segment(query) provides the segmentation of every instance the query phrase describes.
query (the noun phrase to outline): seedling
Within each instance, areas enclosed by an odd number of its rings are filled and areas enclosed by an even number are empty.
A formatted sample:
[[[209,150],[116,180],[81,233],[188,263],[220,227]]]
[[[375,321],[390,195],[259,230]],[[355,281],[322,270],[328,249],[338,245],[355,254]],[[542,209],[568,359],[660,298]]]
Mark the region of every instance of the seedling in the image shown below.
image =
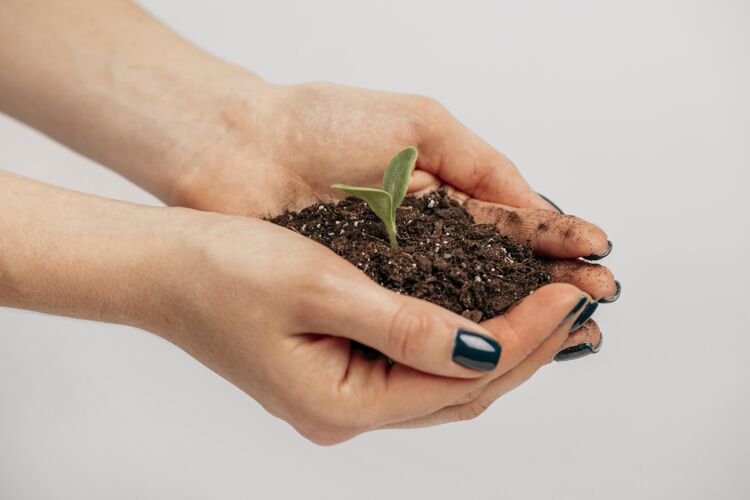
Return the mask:
[[[406,194],[409,181],[417,159],[418,153],[415,147],[409,147],[398,153],[389,163],[385,171],[383,182],[383,189],[351,186],[343,184],[334,184],[332,187],[343,191],[350,195],[365,201],[385,225],[390,242],[392,248],[398,248],[396,221],[396,211],[403,201]]]

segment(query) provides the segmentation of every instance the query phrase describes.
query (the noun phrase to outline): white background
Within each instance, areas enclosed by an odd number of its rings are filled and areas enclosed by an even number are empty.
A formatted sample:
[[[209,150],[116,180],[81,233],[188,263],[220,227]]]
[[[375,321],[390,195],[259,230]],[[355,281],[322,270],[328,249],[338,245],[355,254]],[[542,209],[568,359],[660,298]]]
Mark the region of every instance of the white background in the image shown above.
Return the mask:
[[[607,229],[615,249],[606,261],[623,283],[623,299],[596,312],[607,341],[600,355],[546,367],[530,382],[500,400],[478,420],[426,430],[375,432],[333,448],[320,448],[304,441],[282,422],[267,415],[255,402],[173,346],[146,333],[128,328],[0,309],[0,495],[1,499],[384,498],[623,498],[750,498],[750,390],[750,323],[748,319],[748,184],[750,180],[750,3],[742,1],[515,2],[295,1],[251,2],[145,1],[146,7],[175,29],[216,55],[254,70],[270,81],[286,83],[317,80],[432,95],[521,166],[530,182],[569,212],[588,218]],[[0,115],[0,168],[92,193],[148,203],[155,200],[127,182],[11,120]]]

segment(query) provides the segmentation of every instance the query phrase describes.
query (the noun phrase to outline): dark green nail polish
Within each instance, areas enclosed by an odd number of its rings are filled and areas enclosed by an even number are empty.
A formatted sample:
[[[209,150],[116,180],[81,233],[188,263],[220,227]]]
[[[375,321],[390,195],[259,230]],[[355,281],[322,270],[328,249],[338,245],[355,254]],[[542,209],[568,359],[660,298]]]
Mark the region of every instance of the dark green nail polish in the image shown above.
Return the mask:
[[[616,280],[615,283],[617,288],[616,289],[616,293],[609,297],[605,297],[601,298],[598,302],[603,304],[607,304],[612,303],[618,300],[620,296],[621,292],[621,284],[620,282]]]
[[[589,355],[598,353],[601,349],[603,342],[603,336],[598,344],[595,348],[591,343],[587,342],[567,348],[559,352],[554,358],[555,361],[566,361],[578,359]]]
[[[537,194],[556,209],[560,214],[564,214],[564,212],[558,205],[548,198],[542,194],[541,193],[537,193]]]
[[[582,309],[589,299],[585,296],[581,296],[580,298],[574,307],[566,316],[561,322],[561,324],[566,322],[569,320]]]
[[[583,258],[585,259],[594,261],[602,259],[608,256],[611,252],[613,247],[612,242],[608,240],[608,246],[604,253],[599,254],[595,253],[585,257]]]
[[[582,326],[589,320],[596,310],[599,304],[595,301],[590,301],[583,310],[571,327],[570,331],[571,333],[577,330]]]
[[[502,350],[500,344],[495,340],[487,336],[466,330],[460,329],[456,333],[455,343],[452,356],[453,361],[462,366],[479,371],[488,371],[492,370],[497,366]]]

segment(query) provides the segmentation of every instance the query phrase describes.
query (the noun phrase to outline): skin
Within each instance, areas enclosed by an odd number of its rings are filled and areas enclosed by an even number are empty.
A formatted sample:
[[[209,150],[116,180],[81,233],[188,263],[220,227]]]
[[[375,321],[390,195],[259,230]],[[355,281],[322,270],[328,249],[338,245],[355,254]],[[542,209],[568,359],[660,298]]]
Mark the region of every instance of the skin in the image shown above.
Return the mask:
[[[577,217],[558,214],[528,186],[512,163],[429,98],[372,91],[321,83],[278,86],[200,51],[129,2],[81,0],[49,1],[4,1],[0,11],[0,109],[116,171],[177,208],[149,208],[82,195],[0,173],[0,227],[10,237],[0,240],[0,305],[133,325],[165,337],[232,382],[313,442],[331,445],[372,429],[432,425],[476,417],[496,399],[523,382],[563,348],[586,341],[596,346],[602,338],[593,320],[571,337],[567,332],[574,318],[560,323],[583,294],[599,300],[617,289],[609,269],[574,259],[607,249],[607,236],[600,228]],[[531,244],[537,254],[556,259],[549,267],[556,282],[537,291],[504,315],[478,325],[431,304],[387,291],[324,247],[257,218],[343,197],[329,186],[336,182],[376,187],[392,154],[411,144],[421,152],[409,190],[415,194],[445,186],[480,222],[494,223],[501,231]],[[495,337],[504,348],[498,369],[484,375],[454,364],[449,356],[457,326]],[[369,360],[350,347],[350,339],[373,347],[397,362],[392,368],[383,359]]]
[[[465,418],[526,379],[562,347],[573,319],[562,321],[584,292],[569,284],[553,284],[539,290],[502,316],[478,325],[435,305],[386,290],[328,249],[297,234],[261,220],[178,208],[155,208],[114,201],[65,190],[0,171],[0,230],[5,237],[0,242],[0,305],[130,325],[147,330],[173,342],[256,399],[269,412],[287,421],[306,438],[320,444],[334,444],[369,430],[385,427],[425,425]],[[484,374],[461,367],[449,360],[456,328],[467,328],[496,338],[504,348],[496,370]],[[392,368],[383,357],[372,361],[350,348],[350,338],[372,346],[396,361]]]

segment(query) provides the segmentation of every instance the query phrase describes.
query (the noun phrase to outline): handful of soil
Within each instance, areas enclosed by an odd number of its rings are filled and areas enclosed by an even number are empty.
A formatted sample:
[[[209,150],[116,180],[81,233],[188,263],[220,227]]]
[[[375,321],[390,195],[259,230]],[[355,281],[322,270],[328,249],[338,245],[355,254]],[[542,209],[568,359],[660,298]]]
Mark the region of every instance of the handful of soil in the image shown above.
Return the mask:
[[[422,197],[407,196],[397,213],[397,221],[399,248],[391,249],[383,223],[362,200],[350,197],[336,204],[315,204],[296,213],[286,213],[272,219],[273,223],[289,228],[326,246],[364,272],[380,285],[400,293],[427,300],[477,322],[501,315],[517,302],[551,280],[541,261],[533,257],[530,247],[501,234],[491,224],[475,224],[471,215],[442,190]]]

